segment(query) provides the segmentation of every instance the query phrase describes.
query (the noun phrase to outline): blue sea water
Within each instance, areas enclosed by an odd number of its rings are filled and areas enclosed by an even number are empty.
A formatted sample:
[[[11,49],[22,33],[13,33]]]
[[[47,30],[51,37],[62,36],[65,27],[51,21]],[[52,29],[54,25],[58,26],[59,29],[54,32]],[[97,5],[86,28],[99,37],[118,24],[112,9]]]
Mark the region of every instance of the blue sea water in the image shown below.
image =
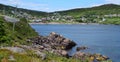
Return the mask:
[[[68,53],[72,54],[76,51],[77,50],[75,50],[77,46],[83,46],[88,46],[90,48],[84,51],[86,52],[95,53],[100,53],[109,57],[114,61],[112,62],[120,62],[120,25],[93,25],[89,24],[85,25],[75,24],[31,24],[31,25],[40,35],[44,35],[45,36],[49,35],[50,32],[55,32],[60,34],[67,38],[68,38],[76,42],[77,44],[78,45],[75,47]]]

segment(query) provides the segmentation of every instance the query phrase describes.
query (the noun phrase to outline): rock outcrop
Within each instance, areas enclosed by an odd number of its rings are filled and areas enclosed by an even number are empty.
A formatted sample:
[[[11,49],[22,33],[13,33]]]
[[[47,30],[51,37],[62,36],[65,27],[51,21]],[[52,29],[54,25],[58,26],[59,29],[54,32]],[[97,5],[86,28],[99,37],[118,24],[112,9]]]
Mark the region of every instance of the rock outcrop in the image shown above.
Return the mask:
[[[52,34],[51,32],[49,36],[39,36],[35,38],[30,38],[29,41],[30,41],[34,44],[32,45],[41,45],[41,48],[48,48],[57,49],[68,50],[75,46],[77,44],[71,40],[68,39],[63,37],[63,36],[60,35],[55,33],[56,32],[52,32]]]
[[[81,47],[77,47],[76,50],[78,51],[88,49],[88,47],[84,46],[79,46]]]
[[[45,51],[43,50],[55,53],[59,55],[65,56],[69,56],[68,55],[67,49],[68,50],[75,46],[76,44],[76,43],[69,39],[65,38],[61,35],[54,33],[56,32],[52,32],[48,35],[50,36],[39,36],[34,38],[30,38],[29,37],[28,42],[32,42],[34,48],[36,48],[42,51]]]
[[[92,62],[96,61],[97,62],[105,61],[109,59],[108,57],[100,54],[94,54],[82,52],[78,51],[80,52],[76,52],[73,56],[73,58],[77,58],[81,60],[83,60],[87,58],[89,58],[89,61]]]

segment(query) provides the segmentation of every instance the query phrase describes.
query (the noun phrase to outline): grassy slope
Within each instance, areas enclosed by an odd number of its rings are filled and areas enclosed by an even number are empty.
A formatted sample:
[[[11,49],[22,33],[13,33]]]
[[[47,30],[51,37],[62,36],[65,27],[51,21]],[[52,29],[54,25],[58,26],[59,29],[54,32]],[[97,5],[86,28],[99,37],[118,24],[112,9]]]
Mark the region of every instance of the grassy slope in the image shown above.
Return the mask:
[[[9,62],[13,62],[9,60],[8,60],[10,55],[14,55],[12,56],[14,57],[16,61],[12,61],[15,62],[83,62],[79,60],[77,59],[70,58],[72,59],[70,59],[56,55],[55,54],[47,53],[47,58],[44,60],[43,60],[32,53],[30,53],[30,51],[26,54],[24,54],[14,53],[8,50],[2,49],[0,51],[0,62],[5,62],[3,61]],[[86,61],[88,60],[84,61],[84,62],[88,62]]]
[[[105,4],[107,5],[103,5],[90,8],[83,8],[73,9],[65,11],[57,11],[59,12],[57,13],[70,15],[76,17],[86,15],[100,15],[113,14],[120,14],[120,5],[110,4]]]
[[[91,19],[96,19],[98,22],[102,20],[98,18],[97,18],[90,16],[93,15],[97,15],[101,16],[99,17],[102,18],[105,16],[103,15],[116,14],[120,14],[120,5],[110,4],[107,4],[99,6],[88,8],[82,8],[74,9],[63,11],[57,11],[57,13],[59,13],[63,15],[68,15],[72,16],[76,19],[78,19],[77,23],[78,22],[82,20],[79,20],[79,19],[81,16],[88,17],[86,18],[93,20]],[[104,19],[106,19],[107,20],[101,23],[105,24],[120,24],[120,17],[110,17],[112,18],[109,17]],[[90,22],[90,20],[87,21]]]
[[[114,24],[119,25],[120,23],[120,18],[118,17],[115,17],[111,18],[106,18],[106,21],[102,22],[102,24]]]
[[[46,52],[47,56],[45,60],[43,60],[39,57],[34,54],[34,52],[28,51],[27,50],[27,54],[24,54],[14,53],[8,50],[2,49],[0,49],[0,62],[91,62],[90,58],[83,59],[82,61],[79,59],[71,58],[67,58],[60,56],[50,53]],[[9,56],[11,56],[12,55],[14,57],[15,61],[11,61],[9,60]],[[110,60],[106,60],[108,61],[102,61],[105,62],[113,62]]]
[[[20,20],[22,21],[17,22],[15,25],[15,29],[13,32],[13,23],[7,22],[4,20],[3,16],[0,16],[0,20],[3,21],[4,26],[3,27],[5,31],[6,35],[6,36],[8,39],[9,40],[3,43],[12,44],[16,44],[13,42],[20,43],[24,43],[25,40],[30,37],[36,36],[39,34],[34,31],[36,30],[33,30],[27,22],[28,21],[24,19],[24,18]]]
[[[39,17],[42,16],[40,17],[46,16],[47,12],[38,11],[26,9],[21,8],[17,8],[17,11],[20,12],[22,11],[23,12],[30,14],[30,15]],[[5,12],[8,16],[8,14],[12,14],[11,11],[15,11],[16,8],[8,5],[0,4],[0,10],[5,10]],[[3,12],[1,11],[0,11],[1,14]]]

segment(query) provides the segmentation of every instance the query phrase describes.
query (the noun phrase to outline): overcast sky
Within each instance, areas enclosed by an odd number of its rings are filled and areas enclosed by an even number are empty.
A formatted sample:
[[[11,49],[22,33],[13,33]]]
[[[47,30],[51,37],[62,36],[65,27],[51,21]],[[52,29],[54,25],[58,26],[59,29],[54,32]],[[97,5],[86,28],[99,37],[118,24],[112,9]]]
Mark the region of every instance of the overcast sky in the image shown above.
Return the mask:
[[[51,12],[56,11],[65,10],[77,8],[83,8],[95,6],[99,6],[100,5],[113,3],[114,4],[119,4],[120,6],[120,0],[0,0],[0,3],[13,6],[17,6],[16,5],[20,8],[24,8],[29,9],[41,11]]]

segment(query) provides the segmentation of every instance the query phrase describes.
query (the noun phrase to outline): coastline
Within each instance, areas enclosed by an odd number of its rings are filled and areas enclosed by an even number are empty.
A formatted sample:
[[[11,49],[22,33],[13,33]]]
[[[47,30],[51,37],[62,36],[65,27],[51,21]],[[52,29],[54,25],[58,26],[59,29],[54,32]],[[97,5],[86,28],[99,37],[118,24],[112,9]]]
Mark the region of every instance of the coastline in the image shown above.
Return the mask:
[[[61,23],[55,22],[45,23],[39,22],[41,23],[28,23],[31,24],[78,24],[85,25],[89,24],[94,25],[101,25],[98,23]]]

